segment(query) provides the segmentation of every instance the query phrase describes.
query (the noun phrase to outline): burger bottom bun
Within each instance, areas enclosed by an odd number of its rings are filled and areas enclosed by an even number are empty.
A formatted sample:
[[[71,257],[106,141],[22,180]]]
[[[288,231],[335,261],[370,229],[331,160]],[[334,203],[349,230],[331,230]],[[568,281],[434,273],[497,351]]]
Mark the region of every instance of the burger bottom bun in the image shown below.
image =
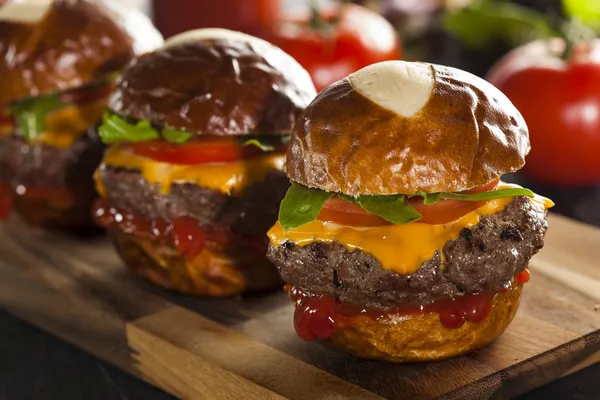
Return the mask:
[[[109,235],[127,267],[135,273],[164,288],[188,294],[211,297],[219,297],[266,290],[281,287],[283,283],[275,267],[268,261],[264,255],[251,254],[238,248],[217,251],[206,248],[191,262],[171,244],[155,239],[127,233],[114,229],[109,231]]]
[[[100,230],[93,222],[91,216],[91,210],[96,194],[91,179],[89,185],[73,188],[62,188],[64,189],[51,188],[53,193],[49,197],[21,195],[15,193],[13,201],[13,209],[19,213],[22,218],[30,225],[52,229],[83,231],[96,231],[100,232]]]
[[[329,341],[334,347],[359,357],[364,358],[399,363],[412,362],[435,361],[457,356],[474,351],[489,344],[502,334],[512,320],[519,306],[522,285],[516,285],[507,291],[499,292],[494,298],[491,313],[483,322],[479,323],[466,322],[460,329],[449,329],[442,325],[438,314],[433,313],[423,316],[409,316],[393,317],[377,320],[366,320],[346,329],[336,331]]]

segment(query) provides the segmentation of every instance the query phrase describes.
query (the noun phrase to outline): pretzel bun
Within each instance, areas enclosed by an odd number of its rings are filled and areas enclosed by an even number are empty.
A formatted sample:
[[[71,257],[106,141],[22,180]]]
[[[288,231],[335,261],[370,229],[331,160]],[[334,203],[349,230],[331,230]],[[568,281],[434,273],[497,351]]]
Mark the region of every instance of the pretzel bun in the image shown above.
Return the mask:
[[[147,18],[138,11],[122,5],[116,0],[10,0],[0,5],[0,88],[0,104],[13,102],[20,99],[39,96],[67,90],[97,81],[122,68],[133,55],[152,50],[162,44],[162,37]]]
[[[368,320],[342,330],[337,330],[329,341],[334,347],[360,357],[392,362],[413,362],[436,361],[468,353],[488,345],[504,332],[514,317],[519,305],[522,285],[516,285],[510,289],[499,293],[495,296],[490,314],[484,321],[478,323],[466,322],[459,329],[448,329],[442,325],[438,314],[416,315],[408,315],[375,320]]]
[[[127,67],[118,81],[109,103],[111,110],[120,115],[139,120],[147,120],[164,128],[184,130],[196,135],[214,135],[218,136],[260,134],[289,135],[293,125],[300,113],[316,95],[313,83],[308,73],[290,56],[277,47],[263,40],[246,34],[222,29],[212,28],[185,32],[167,40],[164,47],[140,57]]]
[[[460,191],[483,185],[503,174],[517,170],[523,166],[530,147],[527,127],[520,113],[500,91],[487,82],[469,73],[449,67],[430,64],[399,61],[389,61],[371,65],[352,74],[322,91],[304,111],[295,125],[287,156],[287,172],[291,180],[307,186],[350,195],[367,194],[378,195],[427,193]]]

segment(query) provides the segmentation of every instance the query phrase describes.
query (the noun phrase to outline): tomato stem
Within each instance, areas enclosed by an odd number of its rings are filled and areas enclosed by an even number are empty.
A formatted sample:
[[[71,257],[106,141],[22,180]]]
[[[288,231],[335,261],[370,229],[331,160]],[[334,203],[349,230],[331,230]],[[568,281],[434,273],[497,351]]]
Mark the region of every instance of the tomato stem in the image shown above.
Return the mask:
[[[563,24],[559,30],[560,34],[565,42],[565,48],[561,57],[564,60],[568,61],[573,59],[576,46],[582,44],[588,43],[594,39],[595,35],[594,31],[585,25],[578,19],[570,19]]]

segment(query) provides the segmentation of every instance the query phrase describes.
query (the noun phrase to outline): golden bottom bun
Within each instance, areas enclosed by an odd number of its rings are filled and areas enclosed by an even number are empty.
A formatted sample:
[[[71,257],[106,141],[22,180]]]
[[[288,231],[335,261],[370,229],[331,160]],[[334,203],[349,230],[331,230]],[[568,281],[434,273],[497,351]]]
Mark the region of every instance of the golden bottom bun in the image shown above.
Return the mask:
[[[93,222],[91,215],[91,210],[96,194],[90,180],[90,186],[75,188],[52,189],[52,195],[48,197],[44,197],[40,195],[32,196],[27,195],[23,196],[16,194],[13,200],[13,208],[25,221],[31,225],[47,228],[60,229],[71,229],[100,230]]]
[[[264,255],[252,254],[239,248],[222,249],[218,252],[206,248],[191,262],[172,245],[152,238],[130,234],[117,230],[110,230],[109,235],[128,268],[137,274],[164,288],[190,294],[212,297],[226,296],[266,290],[281,287],[283,283],[275,267],[268,261]]]
[[[461,327],[457,329],[449,329],[442,325],[439,319],[439,315],[434,313],[423,316],[410,316],[392,317],[375,321],[366,319],[362,322],[342,330],[337,330],[329,341],[334,347],[359,357],[398,363],[413,362],[436,361],[464,354],[486,346],[502,334],[512,320],[519,306],[522,285],[515,285],[512,289],[498,293],[494,298],[490,315],[482,323],[473,323],[468,321]]]

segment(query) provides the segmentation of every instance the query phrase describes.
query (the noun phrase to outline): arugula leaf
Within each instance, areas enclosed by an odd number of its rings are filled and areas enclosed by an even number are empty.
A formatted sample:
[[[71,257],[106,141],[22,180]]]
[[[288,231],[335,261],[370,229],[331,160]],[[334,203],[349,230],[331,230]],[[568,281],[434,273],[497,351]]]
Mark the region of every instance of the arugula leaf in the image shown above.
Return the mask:
[[[428,193],[420,192],[414,195],[361,195],[354,197],[340,193],[327,192],[311,188],[293,182],[281,204],[279,212],[279,222],[285,230],[292,230],[311,222],[316,219],[325,202],[335,195],[347,201],[356,203],[366,211],[394,224],[402,224],[414,222],[420,220],[422,216],[414,207],[405,202],[405,197],[422,197],[424,205],[432,205],[443,199],[448,200],[479,201],[520,196],[535,197],[531,190],[523,188],[507,188],[478,193]]]
[[[403,224],[418,221],[422,217],[411,205],[405,204],[403,195],[360,195],[355,198],[355,200],[364,210],[369,212],[395,224]]]
[[[14,116],[21,133],[25,139],[29,140],[33,139],[43,132],[45,128],[47,114],[65,107],[70,104],[62,100],[59,95],[50,95],[25,100],[15,103],[6,109],[9,115]]]
[[[439,197],[442,199],[452,200],[473,201],[479,201],[521,196],[526,196],[532,198],[535,196],[531,190],[523,188],[506,188],[486,192],[476,193],[439,193]]]
[[[99,128],[99,133],[103,142],[107,144],[119,142],[137,142],[161,138],[159,134],[151,125],[149,121],[140,121],[134,126],[115,114],[105,113],[103,123]]]
[[[426,205],[433,205],[440,201],[441,196],[441,193],[430,193],[420,192],[416,195],[423,197],[423,203]],[[415,196],[411,196],[409,197],[413,197]]]
[[[295,229],[301,226],[311,222],[316,219],[325,202],[336,193],[330,192],[326,192],[321,190],[310,188],[291,181],[291,186],[288,190],[285,197],[281,203],[278,219],[281,225],[284,229],[289,230]]]
[[[163,138],[169,142],[180,144],[186,143],[193,135],[190,133],[185,131],[172,129],[163,129],[161,133]]]
[[[245,141],[243,145],[248,146],[253,145],[259,148],[263,151],[265,152],[269,151],[273,151],[276,147],[270,144],[262,143],[257,139],[250,139],[246,141]]]

